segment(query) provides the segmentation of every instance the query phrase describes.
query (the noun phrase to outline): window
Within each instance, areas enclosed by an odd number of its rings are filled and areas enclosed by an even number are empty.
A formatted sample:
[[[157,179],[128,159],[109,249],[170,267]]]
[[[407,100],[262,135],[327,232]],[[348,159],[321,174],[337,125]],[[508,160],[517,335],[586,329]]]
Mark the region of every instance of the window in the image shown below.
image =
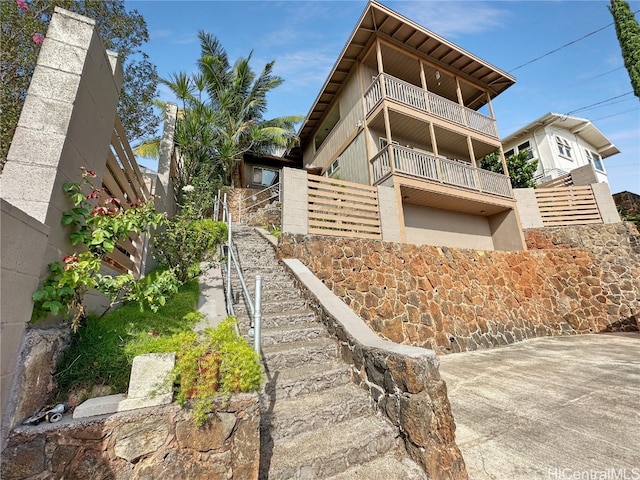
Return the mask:
[[[604,172],[604,166],[602,160],[602,159],[597,153],[587,150],[585,150],[587,159],[588,159],[589,163],[593,164],[594,168],[600,172]]]
[[[339,169],[339,159],[337,159],[333,162],[332,162],[328,169],[326,170],[324,175],[327,177],[330,177],[334,175]]]
[[[253,171],[252,182],[255,185],[261,185],[267,187],[276,184],[279,180],[279,171],[271,169],[262,167],[253,167]]]
[[[527,151],[528,152],[527,156],[527,160],[529,160],[533,159],[533,152],[529,141],[526,141],[518,146],[517,148],[519,153],[523,151]]]
[[[567,158],[572,159],[571,151],[571,147],[569,143],[566,139],[556,136],[556,141],[558,149],[558,151],[560,155]]]
[[[505,152],[504,153],[505,158],[508,158],[514,155],[515,155],[515,149],[511,149]]]

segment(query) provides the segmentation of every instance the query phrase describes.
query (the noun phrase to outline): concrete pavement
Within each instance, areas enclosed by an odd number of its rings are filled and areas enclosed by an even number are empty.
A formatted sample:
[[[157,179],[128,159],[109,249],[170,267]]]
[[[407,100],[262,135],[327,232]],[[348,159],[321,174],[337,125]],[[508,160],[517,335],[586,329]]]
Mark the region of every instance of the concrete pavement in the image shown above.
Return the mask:
[[[640,480],[640,332],[539,338],[500,348],[441,356],[440,374],[447,384],[450,401],[457,427],[456,439],[466,462],[470,480],[526,480],[605,479]]]

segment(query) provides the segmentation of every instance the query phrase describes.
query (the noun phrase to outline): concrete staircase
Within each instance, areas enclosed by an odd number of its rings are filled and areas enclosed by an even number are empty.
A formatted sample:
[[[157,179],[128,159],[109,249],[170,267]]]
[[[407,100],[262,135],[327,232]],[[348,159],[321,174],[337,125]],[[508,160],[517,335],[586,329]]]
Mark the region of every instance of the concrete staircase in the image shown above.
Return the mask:
[[[338,358],[337,345],[329,336],[296,287],[293,278],[275,256],[275,248],[253,228],[237,226],[234,232],[234,240],[244,275],[252,295],[257,273],[263,276],[263,328],[262,341],[265,369],[265,384],[262,396],[261,453],[260,478],[273,480],[284,479],[425,479],[429,477],[407,455],[397,429],[387,420],[373,411],[368,394],[351,383],[350,367]],[[247,332],[249,319],[238,279],[233,275],[232,290],[241,300],[234,305],[243,332]]]

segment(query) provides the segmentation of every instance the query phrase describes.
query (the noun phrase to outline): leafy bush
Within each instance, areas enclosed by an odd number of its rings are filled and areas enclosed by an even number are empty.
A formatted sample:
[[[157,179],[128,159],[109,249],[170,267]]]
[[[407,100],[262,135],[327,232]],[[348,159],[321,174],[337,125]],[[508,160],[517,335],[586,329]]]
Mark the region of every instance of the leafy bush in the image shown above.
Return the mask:
[[[174,219],[167,221],[163,230],[155,239],[155,255],[161,265],[171,268],[182,283],[192,277],[194,266],[201,262],[211,260],[217,246],[223,242],[227,235],[227,229],[225,223],[206,219],[195,219],[191,206],[186,206]]]
[[[237,335],[234,328],[236,321],[233,317],[228,317],[215,328],[206,330],[202,339],[198,340],[196,335],[177,334],[169,341],[156,341],[154,352],[173,351],[165,349],[178,345],[176,364],[174,372],[176,379],[180,386],[177,398],[179,403],[183,403],[190,399],[194,400],[194,420],[197,426],[203,425],[212,406],[211,399],[218,392],[233,393],[257,391],[260,387],[262,371],[259,356],[244,339]]]
[[[176,294],[154,313],[148,310],[141,311],[135,301],[110,312],[100,319],[94,316],[88,316],[86,327],[81,329],[73,336],[71,345],[65,352],[58,366],[56,375],[61,401],[72,391],[83,390],[90,391],[95,385],[109,385],[113,393],[127,391],[132,360],[135,355],[154,352],[146,343],[171,338],[176,334],[193,335],[193,327],[203,317],[197,310],[199,295],[199,286],[197,280],[193,280],[181,286]],[[174,344],[170,349],[162,351],[177,351]]]

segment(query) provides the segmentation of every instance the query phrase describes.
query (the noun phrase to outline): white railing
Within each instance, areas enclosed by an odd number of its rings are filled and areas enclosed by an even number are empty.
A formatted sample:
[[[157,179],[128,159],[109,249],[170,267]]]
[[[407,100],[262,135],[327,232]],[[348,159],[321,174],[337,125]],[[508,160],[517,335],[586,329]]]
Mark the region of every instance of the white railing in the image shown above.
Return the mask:
[[[396,145],[394,145],[391,153],[389,145],[378,153],[371,161],[373,183],[377,184],[386,176],[393,173],[400,173],[421,178],[468,189],[483,193],[487,193],[509,198],[513,197],[510,180],[507,176],[474,167],[465,162],[455,161],[417,150]],[[393,169],[390,159],[393,155]]]
[[[383,98],[382,88],[380,79],[384,77],[384,88],[386,97],[419,110],[496,138],[498,134],[496,123],[494,119],[462,105],[387,74],[379,74],[364,94],[366,115],[368,115]]]
[[[371,160],[372,176],[374,185],[379,182],[382,178],[391,173],[391,169],[389,155],[389,148],[384,148]]]

